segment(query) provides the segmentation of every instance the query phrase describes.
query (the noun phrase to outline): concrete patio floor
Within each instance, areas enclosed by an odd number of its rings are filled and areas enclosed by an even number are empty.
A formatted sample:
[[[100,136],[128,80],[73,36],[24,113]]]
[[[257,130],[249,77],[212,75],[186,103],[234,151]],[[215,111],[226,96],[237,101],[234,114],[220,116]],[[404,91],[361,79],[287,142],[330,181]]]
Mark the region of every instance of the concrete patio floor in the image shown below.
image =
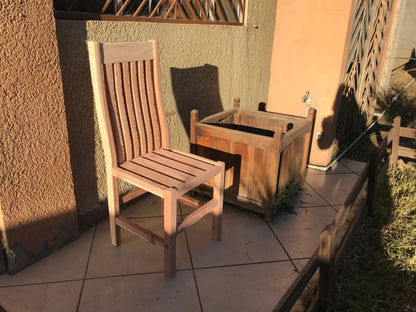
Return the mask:
[[[210,218],[206,217],[178,236],[177,251],[177,274],[172,280],[163,277],[163,252],[158,248],[122,230],[122,244],[118,247],[111,246],[108,222],[104,221],[85,232],[78,240],[11,277],[6,274],[0,275],[0,306],[7,311],[205,311],[271,311],[317,247],[320,233],[326,225],[332,221],[359,175],[365,164],[349,160],[341,160],[333,171],[325,172],[308,168],[303,192],[294,198],[295,214],[283,213],[276,215],[270,223],[253,213],[225,203],[222,240],[218,242],[210,240]],[[121,211],[123,215],[154,231],[162,230],[163,219],[159,199],[151,195],[146,195]],[[185,214],[190,211],[181,205],[181,213]]]

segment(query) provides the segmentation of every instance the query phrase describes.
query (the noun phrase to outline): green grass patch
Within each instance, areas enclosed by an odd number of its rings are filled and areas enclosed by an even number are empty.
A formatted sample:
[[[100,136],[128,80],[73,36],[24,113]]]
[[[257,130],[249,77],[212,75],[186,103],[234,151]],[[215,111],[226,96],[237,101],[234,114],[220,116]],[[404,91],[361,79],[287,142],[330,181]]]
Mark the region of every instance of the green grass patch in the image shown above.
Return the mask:
[[[275,206],[274,204],[273,214],[280,212],[286,212],[290,213],[295,214],[294,207],[292,201],[293,197],[301,191],[302,189],[299,184],[292,181],[288,183],[285,187],[276,197]]]
[[[334,302],[331,311],[416,311],[416,172],[408,169],[406,170],[394,169],[389,171],[387,181],[378,189],[377,198],[377,210],[375,216],[364,219],[347,252],[337,276],[336,288]]]

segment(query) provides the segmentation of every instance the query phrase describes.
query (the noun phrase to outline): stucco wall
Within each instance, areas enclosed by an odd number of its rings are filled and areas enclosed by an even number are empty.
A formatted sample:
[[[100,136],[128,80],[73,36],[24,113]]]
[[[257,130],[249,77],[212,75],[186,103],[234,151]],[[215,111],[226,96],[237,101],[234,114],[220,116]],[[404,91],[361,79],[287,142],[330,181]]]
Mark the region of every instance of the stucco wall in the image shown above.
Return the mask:
[[[380,92],[385,93],[387,92],[390,85],[390,81],[392,72],[407,63],[412,54],[413,49],[416,49],[416,23],[413,21],[416,14],[416,2],[411,0],[395,0],[389,19],[391,20],[388,31],[388,35],[384,43],[383,51],[385,55],[381,62],[380,69],[378,76],[378,85]]]
[[[401,0],[401,7],[399,19],[399,24],[396,31],[395,38],[394,46],[392,55],[393,61],[393,69],[407,62],[407,58],[411,57],[412,50],[416,48],[416,25],[415,21],[416,11],[416,1],[408,0]]]
[[[0,249],[6,256],[7,268],[9,272],[15,271],[58,248],[78,234],[77,218],[71,171],[59,59],[52,5],[52,1],[38,0],[26,1],[2,0],[0,4],[0,126],[0,227],[2,238]]]
[[[108,42],[142,41],[157,38],[160,42],[162,85],[170,132],[171,146],[183,150],[189,150],[189,114],[192,109],[199,109],[201,117],[232,107],[233,97],[241,97],[241,107],[256,109],[258,102],[267,100],[276,5],[276,0],[247,0],[246,22],[244,26],[193,25],[133,22],[75,21],[57,20],[57,32],[67,114],[70,148],[78,210],[82,214],[87,213],[106,197],[105,169],[102,149],[94,111],[92,91],[85,40],[93,40]],[[121,189],[125,190],[128,186],[123,185]]]

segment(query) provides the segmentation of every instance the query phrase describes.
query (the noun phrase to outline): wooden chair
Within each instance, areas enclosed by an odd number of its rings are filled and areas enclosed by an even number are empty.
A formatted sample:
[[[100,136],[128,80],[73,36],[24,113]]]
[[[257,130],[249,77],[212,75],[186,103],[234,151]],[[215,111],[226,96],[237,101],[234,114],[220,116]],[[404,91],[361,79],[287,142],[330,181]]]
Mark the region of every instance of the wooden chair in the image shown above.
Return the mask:
[[[161,89],[158,41],[153,41],[138,43],[100,43],[93,41],[87,41],[95,102],[105,156],[107,177],[109,215],[112,244],[117,247],[120,243],[120,227],[125,229],[164,249],[165,276],[170,277],[175,276],[176,266],[176,235],[209,213],[213,214],[212,229],[212,239],[220,240],[224,182],[224,163],[212,161],[195,155],[171,149],[169,145],[169,136]],[[140,195],[146,192],[150,192],[162,198],[164,217],[164,234],[163,238],[119,215],[119,204],[134,195]],[[210,178],[214,180],[213,198],[204,205],[185,194]],[[177,225],[177,200],[179,200],[196,209]],[[118,179],[122,179],[138,187],[124,197],[119,196]]]

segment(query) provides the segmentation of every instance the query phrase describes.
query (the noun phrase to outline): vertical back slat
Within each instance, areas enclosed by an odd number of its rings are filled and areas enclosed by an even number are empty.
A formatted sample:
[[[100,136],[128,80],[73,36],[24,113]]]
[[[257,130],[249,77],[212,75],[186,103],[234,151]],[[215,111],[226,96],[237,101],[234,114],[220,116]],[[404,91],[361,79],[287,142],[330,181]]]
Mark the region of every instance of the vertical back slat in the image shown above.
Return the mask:
[[[154,86],[156,101],[156,105],[159,121],[161,136],[161,143],[163,148],[169,148],[169,134],[168,127],[164,105],[163,101],[161,85],[160,59],[159,56],[159,48],[158,41],[152,40],[154,56],[153,60],[154,82]]]
[[[168,129],[161,91],[159,52],[157,41],[151,41],[146,49],[137,50],[128,44],[129,51],[122,50],[119,58],[114,53],[114,47],[108,43],[104,48],[101,60],[104,64],[104,79],[106,86],[108,108],[111,116],[110,121],[113,132],[113,138],[116,146],[117,162],[121,163],[148,153],[156,149],[169,147]],[[143,42],[138,48],[147,47]],[[149,49],[153,50],[149,56]],[[147,52],[142,55],[142,50]],[[112,53],[110,59],[108,53]]]
[[[157,149],[161,147],[161,135],[160,130],[159,117],[157,111],[156,112],[155,92],[153,78],[154,80],[153,73],[153,61],[145,61],[145,66],[146,86],[148,99],[148,103],[153,133],[154,144],[153,149]]]
[[[119,63],[115,63],[114,66],[115,94],[116,93],[117,106],[119,114],[120,123],[121,127],[122,138],[124,145],[124,149],[126,160],[130,160],[132,158],[133,152],[129,123],[126,109],[124,93],[123,84],[123,78],[121,64]]]
[[[100,61],[102,55],[101,54],[99,42],[88,41],[87,43],[89,52],[89,58],[95,104],[100,131],[104,152],[106,156],[105,162],[106,164],[106,171],[109,172],[117,165],[117,153],[116,148],[117,144],[114,140],[114,129],[111,124],[111,117],[112,113],[108,108],[108,94],[106,91],[106,72]]]
[[[133,153],[132,157],[138,157],[140,154],[139,137],[136,119],[134,110],[133,105],[132,94],[132,90],[135,89],[135,86],[131,84],[131,79],[132,73],[130,69],[131,67],[129,63],[125,62],[122,63],[123,75],[123,80],[125,99],[127,114],[128,119],[130,128],[130,131],[133,149]]]
[[[112,64],[104,65],[105,82],[107,86],[106,90],[107,92],[107,101],[109,113],[110,120],[116,152],[117,158],[117,163],[124,161],[124,155],[122,149],[121,140],[120,136],[121,136],[119,129],[120,129],[120,122],[118,118],[118,110],[116,102],[114,83],[114,72]]]
[[[131,79],[132,91],[132,96],[134,111],[136,119],[138,131],[138,139],[140,146],[140,154],[145,154],[147,150],[147,144],[146,131],[144,126],[144,122],[142,110],[140,100],[138,85],[138,62],[130,62]]]
[[[147,148],[146,152],[149,152],[153,150],[153,135],[150,116],[146,91],[145,74],[144,61],[140,61],[139,63],[138,61],[138,71],[139,89],[143,119],[145,126],[147,137],[146,135],[147,141]]]

